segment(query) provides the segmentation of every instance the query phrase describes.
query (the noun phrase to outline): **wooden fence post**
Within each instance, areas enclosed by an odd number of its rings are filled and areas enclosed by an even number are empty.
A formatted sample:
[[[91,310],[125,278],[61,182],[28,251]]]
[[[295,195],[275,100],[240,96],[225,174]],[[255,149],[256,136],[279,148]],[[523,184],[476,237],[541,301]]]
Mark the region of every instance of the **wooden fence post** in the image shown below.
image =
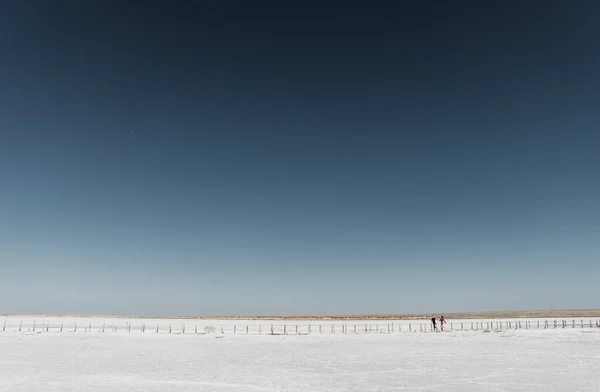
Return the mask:
[[[156,332],[158,335],[159,331],[159,325],[157,322]]]
[[[169,327],[169,334],[173,333],[172,332],[172,324],[170,324]]]
[[[233,332],[235,335],[237,331],[237,327],[235,324],[234,326]],[[284,329],[285,331],[285,328]]]
[[[63,330],[63,321],[61,321],[60,332],[64,331]]]
[[[354,326],[354,333],[355,335],[357,331],[356,326],[355,324]]]
[[[74,332],[78,331],[77,330],[77,323],[76,321],[74,328]]]
[[[271,335],[275,334],[274,333],[274,328],[272,323],[271,325]]]
[[[33,328],[34,333],[35,332],[36,326],[36,322],[34,319]]]

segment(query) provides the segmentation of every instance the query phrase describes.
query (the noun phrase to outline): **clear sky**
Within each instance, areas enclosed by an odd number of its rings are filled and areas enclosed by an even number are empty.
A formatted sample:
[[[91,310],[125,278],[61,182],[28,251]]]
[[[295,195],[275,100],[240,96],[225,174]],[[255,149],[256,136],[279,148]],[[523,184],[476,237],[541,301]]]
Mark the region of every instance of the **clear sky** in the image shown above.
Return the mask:
[[[153,315],[356,314],[531,309],[598,308],[600,266],[600,4],[596,1],[431,1],[427,2],[329,1],[32,1],[5,1],[0,7],[0,312],[97,313]]]

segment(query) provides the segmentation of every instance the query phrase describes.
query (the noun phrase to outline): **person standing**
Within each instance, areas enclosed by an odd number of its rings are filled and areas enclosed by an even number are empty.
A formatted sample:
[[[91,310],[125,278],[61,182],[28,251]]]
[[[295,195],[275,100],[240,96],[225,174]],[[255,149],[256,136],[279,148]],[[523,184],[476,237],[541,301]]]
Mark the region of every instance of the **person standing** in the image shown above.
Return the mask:
[[[438,332],[437,326],[436,324],[436,320],[435,316],[431,318],[432,326],[434,331]]]
[[[442,315],[439,320],[440,324],[440,327],[441,331],[444,331],[444,327],[446,322],[443,315]]]

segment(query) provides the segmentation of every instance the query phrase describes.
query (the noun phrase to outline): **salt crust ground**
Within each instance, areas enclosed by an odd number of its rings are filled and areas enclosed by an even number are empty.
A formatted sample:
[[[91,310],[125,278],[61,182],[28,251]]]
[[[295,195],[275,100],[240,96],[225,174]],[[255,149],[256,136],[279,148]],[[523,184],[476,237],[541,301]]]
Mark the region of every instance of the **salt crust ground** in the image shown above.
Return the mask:
[[[9,319],[8,326],[0,335],[0,391],[78,391],[319,391],[600,391],[600,328],[505,329],[498,331],[457,331],[440,333],[398,332],[396,328],[394,333],[347,334],[313,333],[309,335],[221,334],[218,327],[216,333],[209,334],[129,332],[123,327],[116,332],[100,332],[97,319],[92,331],[69,332],[66,323],[63,331],[32,329],[27,321],[21,332],[14,329],[20,321]],[[223,322],[226,330],[232,330],[232,322]],[[57,326],[57,320],[51,320],[50,326]],[[89,321],[79,319],[80,326]],[[235,321],[240,326],[246,323]]]

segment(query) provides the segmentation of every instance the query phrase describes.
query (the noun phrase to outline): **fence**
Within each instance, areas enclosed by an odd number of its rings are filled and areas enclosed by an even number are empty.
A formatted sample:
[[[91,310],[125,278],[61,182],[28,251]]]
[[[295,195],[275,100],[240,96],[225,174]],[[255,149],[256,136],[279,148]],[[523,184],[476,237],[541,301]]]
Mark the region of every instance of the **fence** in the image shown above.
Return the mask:
[[[119,323],[114,321],[100,323],[96,320],[74,321],[72,323],[55,320],[50,321],[28,320],[17,323],[8,323],[6,319],[2,326],[1,332],[32,332],[36,333],[51,332],[67,332],[134,333],[132,332],[162,334],[212,334],[216,333],[238,335],[296,335],[351,334],[388,334],[411,333],[427,333],[434,332],[433,325],[429,322],[397,322],[377,323],[358,321],[353,321],[349,323],[273,323],[269,324],[255,323],[224,323],[220,325],[183,322],[165,324],[160,322],[139,322],[134,325],[130,322]],[[558,319],[550,320],[520,320],[504,320],[474,321],[468,320],[448,321],[441,332],[476,331],[485,332],[526,329],[600,328],[600,320],[585,319],[575,320]]]

